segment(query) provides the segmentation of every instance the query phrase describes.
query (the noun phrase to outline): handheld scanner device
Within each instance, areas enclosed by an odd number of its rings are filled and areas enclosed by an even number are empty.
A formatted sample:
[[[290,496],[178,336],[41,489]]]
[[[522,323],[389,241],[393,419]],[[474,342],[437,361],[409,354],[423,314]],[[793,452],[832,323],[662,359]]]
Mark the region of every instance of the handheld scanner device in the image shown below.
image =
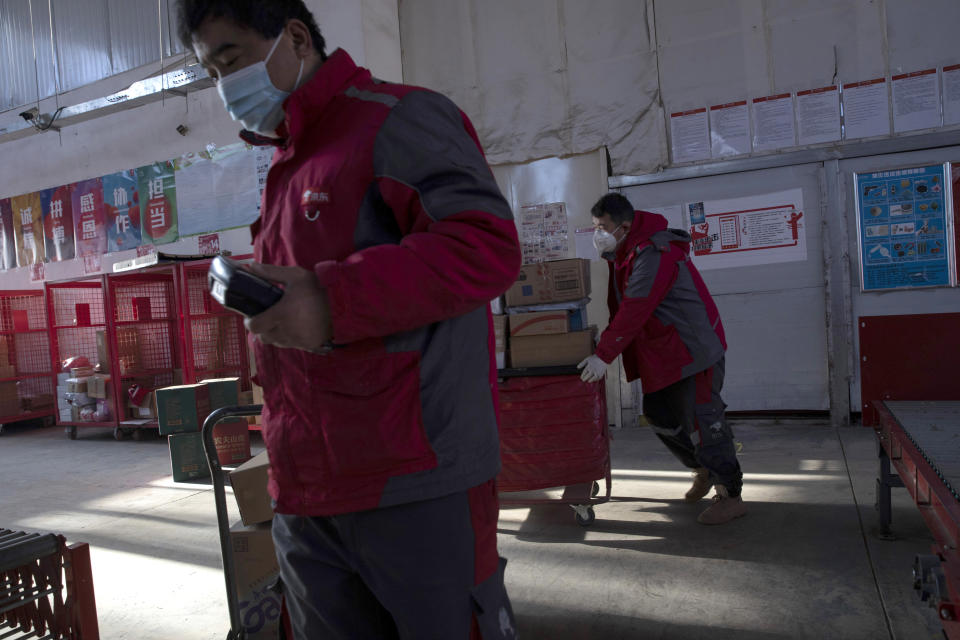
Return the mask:
[[[261,278],[242,268],[234,260],[218,255],[211,264],[208,273],[208,285],[211,296],[225,307],[249,317],[257,315],[276,303],[283,296],[283,290],[270,282]]]

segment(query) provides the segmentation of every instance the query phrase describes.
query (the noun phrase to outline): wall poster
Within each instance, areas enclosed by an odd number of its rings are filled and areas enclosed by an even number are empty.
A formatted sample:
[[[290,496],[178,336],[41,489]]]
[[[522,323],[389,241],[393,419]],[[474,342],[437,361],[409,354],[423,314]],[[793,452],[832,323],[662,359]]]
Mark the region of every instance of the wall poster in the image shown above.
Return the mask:
[[[951,165],[941,164],[885,171],[858,173],[854,175],[861,271],[861,288],[865,291],[874,291],[923,287],[956,286],[955,252]]]
[[[519,217],[520,239],[524,264],[569,258],[569,225],[564,202],[522,206]]]

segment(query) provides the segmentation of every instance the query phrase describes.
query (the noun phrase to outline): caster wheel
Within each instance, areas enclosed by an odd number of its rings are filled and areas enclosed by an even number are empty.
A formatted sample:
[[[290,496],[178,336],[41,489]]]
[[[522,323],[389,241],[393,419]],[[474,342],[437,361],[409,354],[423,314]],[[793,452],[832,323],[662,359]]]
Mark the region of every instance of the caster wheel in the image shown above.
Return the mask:
[[[77,426],[69,426],[65,428],[65,433],[70,440],[77,440]]]
[[[595,481],[594,481],[592,485],[591,496],[592,497],[594,498],[598,496],[600,492],[600,487],[599,482]]]
[[[575,516],[578,524],[585,527],[590,525],[594,523],[595,519],[595,513],[593,507],[588,507],[584,510],[586,511],[586,516],[582,515],[580,510],[577,511]]]
[[[115,440],[120,441],[125,440],[129,436],[129,432],[125,429],[121,429],[120,427],[116,427],[113,433]]]

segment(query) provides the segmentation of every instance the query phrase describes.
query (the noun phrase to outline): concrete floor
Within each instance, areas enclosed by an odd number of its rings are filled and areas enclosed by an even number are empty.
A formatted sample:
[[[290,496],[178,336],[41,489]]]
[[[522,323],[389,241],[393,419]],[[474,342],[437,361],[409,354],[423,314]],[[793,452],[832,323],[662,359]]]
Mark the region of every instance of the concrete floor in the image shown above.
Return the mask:
[[[910,569],[915,553],[928,553],[932,538],[904,490],[894,490],[894,542],[880,541],[874,535],[877,519],[873,506],[876,465],[874,438],[871,429],[851,428],[838,432],[821,423],[806,421],[741,421],[733,423],[740,443],[749,515],[725,526],[705,528],[694,520],[707,501],[691,506],[680,500],[691,480],[646,428],[626,428],[613,433],[613,500],[596,507],[596,522],[587,528],[578,525],[569,506],[503,507],[500,523],[500,551],[509,560],[506,575],[521,634],[524,639],[722,639],[801,638],[863,640],[942,638],[934,611],[921,605],[912,588]],[[81,430],[78,441],[67,440],[61,429],[9,425],[0,440],[0,524],[2,528],[59,532],[72,541],[90,542],[101,635],[106,640],[221,640],[229,627],[212,495],[209,485],[172,483],[166,444],[161,440],[115,442],[109,430]]]

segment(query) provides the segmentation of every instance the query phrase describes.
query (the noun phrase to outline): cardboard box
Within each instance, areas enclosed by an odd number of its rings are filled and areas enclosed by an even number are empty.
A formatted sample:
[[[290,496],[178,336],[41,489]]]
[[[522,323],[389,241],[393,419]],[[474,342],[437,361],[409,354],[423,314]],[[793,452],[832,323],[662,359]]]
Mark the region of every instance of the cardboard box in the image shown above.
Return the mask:
[[[240,523],[235,523],[230,530],[231,548],[236,576],[237,594],[240,607],[240,618],[245,626],[245,637],[249,640],[276,640],[280,637],[279,630],[281,622],[281,597],[271,587],[276,582],[279,572],[270,525],[265,523],[247,527]]]
[[[251,458],[251,449],[248,422],[244,419],[218,423],[213,430],[213,437],[219,461],[222,466],[234,466],[242,464]]]
[[[128,398],[127,402],[128,416],[135,419],[156,419],[158,416],[156,397],[155,393],[152,392],[148,394],[140,405],[136,405]]]
[[[230,481],[239,510],[242,522],[246,525],[251,525],[272,520],[273,516],[273,509],[267,487],[269,463],[268,455],[265,450],[238,467],[229,474]]]
[[[493,322],[495,337],[495,352],[500,353],[505,352],[507,347],[506,333],[507,321],[507,317],[502,315],[497,316],[493,316]]]
[[[506,306],[519,306],[544,303],[580,300],[590,295],[590,284],[589,261],[584,259],[568,259],[531,264],[522,266],[517,280],[505,294]]]
[[[510,358],[511,366],[515,368],[546,366],[556,366],[575,365],[594,352],[594,330],[588,330],[563,334],[526,336],[511,339]]]
[[[70,393],[88,393],[90,377],[78,378],[80,377],[72,377],[67,380],[67,391]]]
[[[192,479],[209,477],[209,466],[204,453],[201,434],[197,433],[181,433],[173,434],[168,437],[168,442],[170,453],[172,474],[174,482],[180,482]]]
[[[551,335],[569,332],[569,314],[565,311],[544,311],[538,312],[514,314],[509,316],[509,334],[511,338],[535,335]]]
[[[174,433],[199,431],[204,421],[210,412],[209,388],[203,384],[193,384],[161,388],[155,391],[160,435],[166,435]]]
[[[239,378],[234,377],[230,378],[210,379],[201,381],[201,383],[208,387],[208,392],[211,411],[228,406],[237,406],[239,403]]]
[[[98,375],[94,375],[87,379],[87,394],[93,398],[107,398],[107,390],[110,380],[110,376]]]
[[[251,389],[253,404],[255,405],[259,405],[263,404],[264,400],[263,391],[262,387],[256,384],[252,384]]]
[[[243,391],[238,394],[238,402],[240,406],[246,406],[254,404],[252,391]]]

